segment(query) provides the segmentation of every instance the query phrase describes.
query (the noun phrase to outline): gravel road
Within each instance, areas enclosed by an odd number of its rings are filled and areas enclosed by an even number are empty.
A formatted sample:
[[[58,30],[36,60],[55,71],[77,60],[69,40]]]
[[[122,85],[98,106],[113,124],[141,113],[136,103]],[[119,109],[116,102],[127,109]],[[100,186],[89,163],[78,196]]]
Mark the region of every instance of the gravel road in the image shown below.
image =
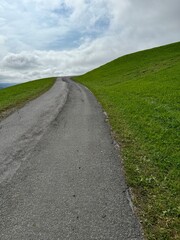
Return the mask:
[[[138,240],[142,239],[139,223],[133,211],[124,178],[119,157],[112,140],[109,127],[105,120],[105,116],[100,106],[91,92],[84,87],[65,78],[65,82],[59,79],[49,91],[27,105],[0,123],[0,240],[91,240]]]

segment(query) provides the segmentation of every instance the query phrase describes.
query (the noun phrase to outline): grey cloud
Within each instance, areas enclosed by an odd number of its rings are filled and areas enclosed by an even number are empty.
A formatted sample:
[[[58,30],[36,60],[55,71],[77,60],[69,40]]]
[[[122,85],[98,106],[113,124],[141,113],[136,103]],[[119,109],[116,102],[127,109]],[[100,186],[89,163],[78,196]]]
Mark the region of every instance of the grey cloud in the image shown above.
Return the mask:
[[[14,69],[23,70],[33,68],[41,65],[41,64],[38,57],[30,54],[20,53],[22,54],[9,54],[3,59],[2,64],[5,68],[10,68]]]

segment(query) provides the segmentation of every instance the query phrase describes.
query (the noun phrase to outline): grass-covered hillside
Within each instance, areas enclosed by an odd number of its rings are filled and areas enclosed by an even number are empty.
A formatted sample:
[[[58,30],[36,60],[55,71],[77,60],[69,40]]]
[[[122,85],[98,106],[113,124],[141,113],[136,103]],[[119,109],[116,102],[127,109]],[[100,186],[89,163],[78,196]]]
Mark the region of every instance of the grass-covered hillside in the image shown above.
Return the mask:
[[[7,115],[12,109],[20,107],[28,101],[33,99],[37,97],[49,89],[54,83],[56,78],[45,78],[47,79],[42,79],[20,84],[3,89],[0,89],[0,119]]]
[[[179,137],[180,127],[180,114],[179,110],[180,96],[180,42],[124,56],[109,63],[84,75],[73,79],[87,86],[96,96],[109,116],[109,120],[117,139],[121,146],[121,154],[123,161],[128,185],[132,188],[135,204],[144,229],[145,234],[148,239],[156,239],[160,240],[171,239],[180,239],[180,159],[179,149],[180,145]]]

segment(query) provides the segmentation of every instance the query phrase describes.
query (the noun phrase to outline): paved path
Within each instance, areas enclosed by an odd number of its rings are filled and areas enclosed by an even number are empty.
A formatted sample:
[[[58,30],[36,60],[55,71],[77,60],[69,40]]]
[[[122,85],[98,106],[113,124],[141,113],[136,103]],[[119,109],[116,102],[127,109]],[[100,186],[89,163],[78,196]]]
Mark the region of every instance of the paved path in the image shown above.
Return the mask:
[[[119,159],[118,154],[113,145],[108,125],[106,124],[104,115],[101,108],[92,94],[85,88],[66,79],[69,87],[69,95],[66,103],[60,114],[53,120],[45,133],[41,134],[41,136],[29,153],[28,157],[21,159],[21,153],[16,161],[20,163],[16,171],[9,177],[2,179],[0,186],[0,240],[7,240],[91,240],[111,240],[142,239],[140,235],[139,224],[131,208],[126,189]],[[56,91],[60,85],[59,84],[49,91]],[[9,121],[9,117],[5,122]]]
[[[33,151],[34,147],[41,138],[45,132],[49,125],[57,116],[64,105],[66,101],[68,93],[68,88],[66,83],[59,79],[49,91],[42,95],[38,98],[30,102],[24,107],[17,111],[9,117],[4,120],[0,122],[0,184],[4,181],[10,181],[11,179],[19,168],[22,162],[23,161],[28,158],[29,154]]]

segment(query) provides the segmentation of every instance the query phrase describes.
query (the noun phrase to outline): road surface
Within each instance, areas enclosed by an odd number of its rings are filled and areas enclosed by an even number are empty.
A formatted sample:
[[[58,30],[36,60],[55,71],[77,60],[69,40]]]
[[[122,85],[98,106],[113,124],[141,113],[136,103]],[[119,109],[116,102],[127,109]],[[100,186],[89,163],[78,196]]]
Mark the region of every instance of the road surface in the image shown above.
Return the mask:
[[[118,152],[114,146],[112,138],[102,110],[95,98],[86,88],[65,78],[66,83],[58,80],[51,90],[29,104],[0,123],[0,144],[1,150],[0,173],[0,240],[91,240],[142,240],[139,223],[133,211],[122,171]]]

